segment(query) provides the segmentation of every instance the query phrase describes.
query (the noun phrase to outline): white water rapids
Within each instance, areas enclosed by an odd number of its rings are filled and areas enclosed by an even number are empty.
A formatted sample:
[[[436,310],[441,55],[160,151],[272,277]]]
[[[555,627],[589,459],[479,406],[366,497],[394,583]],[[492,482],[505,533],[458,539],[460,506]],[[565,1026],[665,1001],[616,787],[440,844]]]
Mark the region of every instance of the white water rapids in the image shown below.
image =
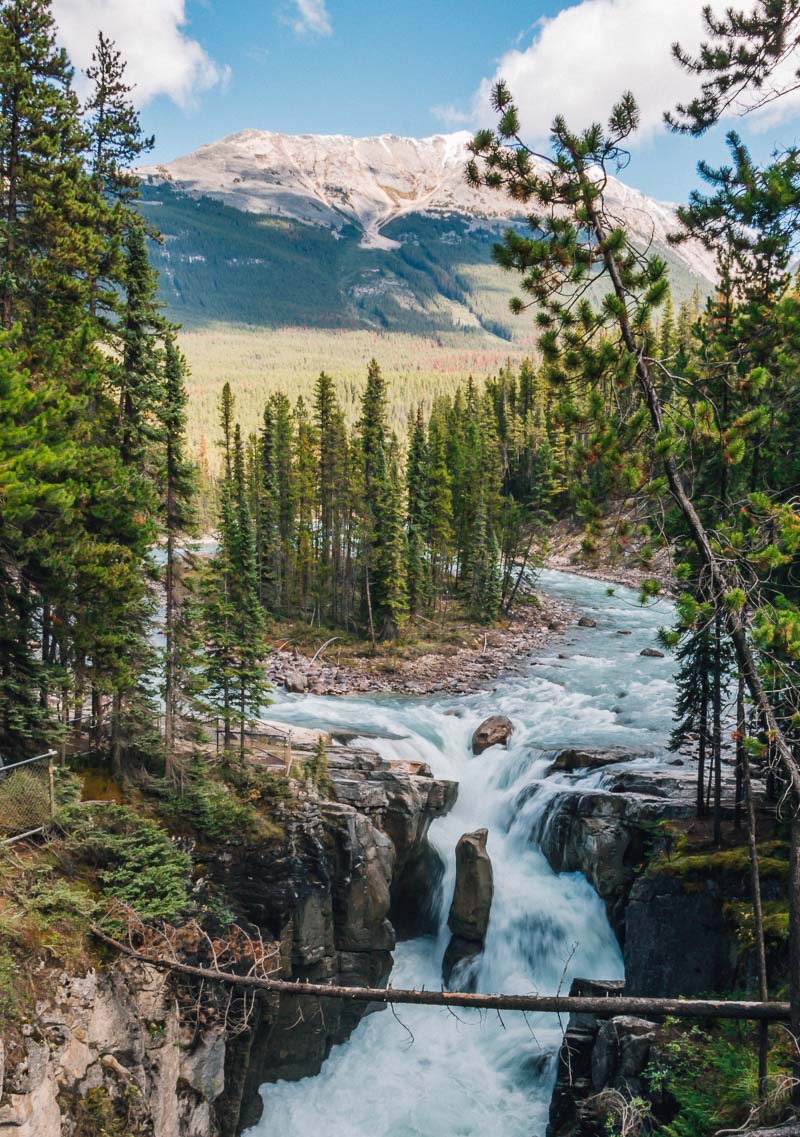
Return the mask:
[[[581,577],[550,571],[541,573],[539,586],[597,620],[596,628],[572,627],[536,658],[519,661],[517,672],[497,681],[495,688],[469,697],[285,698],[270,708],[270,718],[304,725],[337,726],[402,736],[399,740],[369,740],[363,744],[389,757],[427,760],[436,776],[459,781],[459,797],[450,815],[433,823],[429,836],[445,862],[439,934],[398,944],[391,979],[392,986],[440,988],[442,957],[449,938],[446,921],[454,884],[454,850],[461,833],[488,827],[495,889],[486,946],[477,979],[478,991],[513,993],[567,993],[573,976],[613,979],[622,977],[622,957],[600,900],[580,874],[554,874],[530,836],[560,777],[545,777],[548,751],[567,746],[624,746],[662,757],[671,722],[673,661],[640,657],[641,648],[654,646],[657,628],[671,623],[671,607],[664,602],[642,609],[635,593]],[[263,1087],[264,1115],[248,1137],[446,1137],[543,1137],[561,1033],[555,1016],[498,1015],[409,1006],[366,1016],[347,1042],[335,1047],[319,1075],[295,1083],[281,1082]],[[470,751],[471,734],[483,719],[494,712],[508,715],[516,727],[508,750],[497,746],[476,757]],[[589,774],[580,784],[596,786],[603,773]]]

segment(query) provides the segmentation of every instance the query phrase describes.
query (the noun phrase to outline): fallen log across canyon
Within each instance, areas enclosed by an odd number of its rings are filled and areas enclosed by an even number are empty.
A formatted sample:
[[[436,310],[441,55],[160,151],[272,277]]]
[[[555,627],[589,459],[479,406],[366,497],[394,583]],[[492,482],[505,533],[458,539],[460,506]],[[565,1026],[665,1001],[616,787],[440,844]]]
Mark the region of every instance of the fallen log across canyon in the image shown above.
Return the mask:
[[[440,990],[408,990],[391,988],[365,988],[273,979],[268,977],[245,975],[184,964],[176,960],[143,954],[108,936],[97,927],[92,927],[93,933],[99,940],[129,957],[162,971],[169,971],[210,982],[227,984],[249,991],[345,1000],[354,1002],[435,1006],[450,1008],[538,1013],[584,1013],[600,1017],[633,1016],[666,1016],[707,1020],[719,1018],[766,1022],[787,1022],[790,1018],[790,1004],[786,1002],[632,997],[626,996],[587,996],[487,994]]]

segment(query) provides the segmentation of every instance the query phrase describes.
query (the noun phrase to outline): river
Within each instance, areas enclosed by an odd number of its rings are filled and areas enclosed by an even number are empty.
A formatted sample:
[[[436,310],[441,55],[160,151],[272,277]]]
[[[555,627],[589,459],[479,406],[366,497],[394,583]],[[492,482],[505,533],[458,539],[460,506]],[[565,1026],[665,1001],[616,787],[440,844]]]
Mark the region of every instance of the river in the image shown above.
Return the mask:
[[[341,726],[402,736],[363,743],[393,758],[423,758],[436,776],[458,780],[460,797],[451,813],[431,826],[430,837],[447,866],[440,896],[440,934],[398,944],[391,981],[396,987],[441,987],[441,959],[449,938],[446,921],[454,880],[454,849],[461,833],[487,827],[495,890],[487,941],[477,978],[477,990],[510,993],[566,993],[573,977],[622,978],[622,958],[601,902],[581,874],[554,874],[529,836],[560,776],[545,777],[549,751],[566,746],[625,746],[643,752],[642,765],[661,761],[671,723],[673,661],[640,657],[641,649],[654,646],[658,627],[671,623],[672,605],[660,601],[643,609],[633,591],[566,573],[542,571],[538,586],[597,620],[594,628],[575,627],[483,693],[457,698],[354,697],[350,698],[283,697],[269,709],[270,718],[309,726]],[[543,1137],[561,1033],[556,1017],[547,1015],[451,1013],[441,1008],[402,1007],[396,1017],[387,1010],[367,1016],[346,1043],[335,1047],[319,1075],[295,1083],[281,1082],[263,1087],[264,1115],[247,1137],[252,1137],[450,1137]],[[516,726],[509,749],[496,747],[477,757],[471,754],[470,737],[478,723],[494,712],[508,715]],[[603,773],[588,774],[582,785],[596,785]],[[533,784],[539,788],[519,803],[520,792]]]

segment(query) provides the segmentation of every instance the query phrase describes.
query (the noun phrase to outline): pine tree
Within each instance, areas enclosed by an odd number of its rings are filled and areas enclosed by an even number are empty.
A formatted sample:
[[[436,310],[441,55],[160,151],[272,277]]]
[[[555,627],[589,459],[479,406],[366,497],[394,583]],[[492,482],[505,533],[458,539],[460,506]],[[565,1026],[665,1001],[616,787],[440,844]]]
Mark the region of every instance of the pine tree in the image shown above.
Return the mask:
[[[254,532],[248,501],[244,448],[238,422],[233,431],[231,477],[223,485],[217,550],[206,567],[201,584],[204,653],[203,674],[208,705],[222,718],[225,750],[229,751],[238,732],[240,761],[244,759],[247,726],[266,703],[268,687],[263,661],[266,651],[264,636],[264,615],[258,593],[258,575]]]
[[[187,587],[187,573],[181,569],[183,556],[176,543],[193,529],[194,522],[192,503],[194,488],[193,469],[185,454],[186,408],[185,361],[176,344],[173,334],[168,334],[165,343],[165,397],[161,413],[165,453],[164,480],[165,486],[164,509],[164,527],[166,534],[164,699],[165,715],[164,741],[168,776],[172,776],[176,723],[181,702],[181,693],[186,690],[188,677],[186,668],[188,627],[184,609]]]
[[[3,264],[0,279],[0,299],[3,326],[8,330],[18,321],[34,336],[44,338],[49,330],[74,335],[87,294],[87,281],[92,275],[92,265],[101,257],[104,242],[97,230],[98,213],[104,205],[94,192],[81,163],[85,138],[79,119],[79,107],[72,85],[73,73],[65,52],[57,47],[49,0],[7,0],[0,8],[0,58],[2,130],[0,134],[0,244]]]
[[[416,613],[425,610],[430,602],[431,584],[429,562],[427,552],[427,540],[431,524],[428,487],[429,477],[429,456],[422,407],[418,407],[417,411],[410,424],[408,450],[406,466],[407,524],[408,542],[407,566],[406,570],[410,611]]]
[[[677,132],[700,136],[710,129],[727,113],[734,111],[740,115],[750,113],[795,90],[797,86],[797,71],[781,67],[794,55],[800,43],[800,0],[757,0],[749,11],[729,6],[719,15],[708,5],[703,11],[703,19],[708,40],[703,42],[697,55],[688,52],[678,44],[673,45],[673,54],[687,72],[702,77],[701,93],[686,105],[678,105],[674,114],[665,115],[666,122]]]
[[[156,276],[150,264],[144,228],[141,221],[134,221],[128,226],[125,238],[125,297],[119,321],[120,361],[116,372],[119,391],[119,444],[123,462],[143,466],[147,462],[164,396],[163,371],[159,342],[164,333],[164,320],[158,309]]]
[[[501,610],[503,586],[499,547],[495,535],[491,534],[489,538],[486,553],[486,568],[481,597],[481,617],[485,623],[493,623],[498,619]]]
[[[392,434],[384,455],[376,465],[374,483],[376,488],[375,511],[374,577],[374,617],[383,639],[397,639],[409,612],[406,573],[407,553],[405,527],[405,505],[399,467],[399,450],[396,437]],[[381,467],[381,461],[385,461],[385,468]]]
[[[139,180],[131,171],[141,156],[154,147],[155,138],[143,136],[138,113],[130,98],[134,88],[126,82],[126,64],[115,44],[101,30],[86,75],[92,89],[84,107],[89,146],[89,163],[92,176],[106,195],[127,206],[139,198]]]
[[[232,477],[233,437],[235,410],[235,400],[230,383],[226,382],[223,387],[219,405],[219,413],[222,436],[221,444],[224,455],[224,479],[230,483]]]
[[[234,720],[239,730],[239,746],[240,760],[244,759],[246,725],[267,702],[268,685],[263,660],[266,653],[264,614],[259,601],[256,553],[253,527],[247,496],[244,451],[240,428],[237,422],[234,433],[233,487],[235,518],[231,536],[232,540],[231,561],[234,575],[231,585],[236,610],[235,625],[235,651],[232,684],[235,711]]]
[[[301,396],[295,405],[294,416],[295,435],[293,444],[294,462],[293,480],[295,492],[295,532],[293,540],[295,551],[293,595],[292,607],[299,612],[307,615],[310,602],[315,593],[314,584],[314,543],[317,461],[315,432],[304,401]],[[311,619],[313,624],[317,604],[312,606]]]

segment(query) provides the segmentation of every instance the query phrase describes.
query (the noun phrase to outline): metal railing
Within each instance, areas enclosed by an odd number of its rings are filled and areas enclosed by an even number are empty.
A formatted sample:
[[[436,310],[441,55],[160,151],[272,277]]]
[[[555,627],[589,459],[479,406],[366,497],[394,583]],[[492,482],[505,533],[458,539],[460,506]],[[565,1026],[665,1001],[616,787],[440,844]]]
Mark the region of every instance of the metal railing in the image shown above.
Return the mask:
[[[58,755],[54,749],[45,753],[26,760],[6,765],[0,765],[0,844],[8,844],[44,832],[55,817],[54,772],[53,759]]]
[[[285,728],[257,720],[244,731],[245,749],[250,759],[265,765],[282,768],[286,776],[290,775],[295,756],[293,752],[293,731],[290,726]],[[211,717],[200,721],[200,724],[214,742],[217,758],[223,753],[225,737],[224,724],[221,717]],[[236,750],[239,745],[239,732],[236,728],[231,735],[231,749]]]

